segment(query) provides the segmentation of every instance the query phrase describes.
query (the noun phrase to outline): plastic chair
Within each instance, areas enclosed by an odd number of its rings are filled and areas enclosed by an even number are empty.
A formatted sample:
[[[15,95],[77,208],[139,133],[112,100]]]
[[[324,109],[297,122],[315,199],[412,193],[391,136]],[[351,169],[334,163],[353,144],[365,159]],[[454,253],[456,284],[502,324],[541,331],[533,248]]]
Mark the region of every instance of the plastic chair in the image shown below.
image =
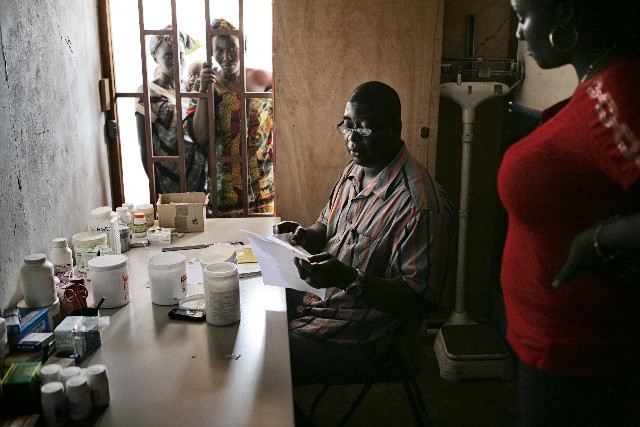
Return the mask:
[[[312,418],[319,403],[329,388],[333,386],[363,384],[359,393],[340,421],[338,426],[344,426],[364,399],[374,384],[388,382],[402,382],[408,400],[411,406],[414,417],[418,426],[429,426],[430,422],[427,411],[417,380],[419,369],[419,362],[418,353],[420,338],[423,322],[426,326],[424,319],[417,318],[409,320],[396,331],[387,352],[370,372],[365,375],[343,378],[337,382],[326,383],[313,401],[310,410],[310,414]]]

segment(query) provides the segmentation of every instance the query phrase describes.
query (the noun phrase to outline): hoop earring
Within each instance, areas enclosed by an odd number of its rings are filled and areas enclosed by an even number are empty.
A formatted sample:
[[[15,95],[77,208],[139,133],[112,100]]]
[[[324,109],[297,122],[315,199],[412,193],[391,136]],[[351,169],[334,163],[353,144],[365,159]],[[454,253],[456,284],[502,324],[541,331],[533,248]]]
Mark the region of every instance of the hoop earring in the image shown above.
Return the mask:
[[[552,47],[558,51],[562,53],[566,53],[570,51],[577,45],[579,34],[574,26],[570,25],[571,26],[554,26],[549,34],[549,40]]]

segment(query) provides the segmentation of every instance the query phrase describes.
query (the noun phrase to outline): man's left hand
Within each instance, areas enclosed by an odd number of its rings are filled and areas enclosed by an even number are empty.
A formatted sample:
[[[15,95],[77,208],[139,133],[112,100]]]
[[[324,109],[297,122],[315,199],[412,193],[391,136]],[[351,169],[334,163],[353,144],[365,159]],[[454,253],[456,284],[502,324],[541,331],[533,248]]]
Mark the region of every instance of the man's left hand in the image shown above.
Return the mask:
[[[337,287],[343,289],[353,282],[357,276],[357,271],[356,269],[341,262],[334,256],[326,252],[311,256],[306,260],[295,257],[294,261],[299,273],[301,279],[305,280],[309,285],[317,289],[332,287]]]

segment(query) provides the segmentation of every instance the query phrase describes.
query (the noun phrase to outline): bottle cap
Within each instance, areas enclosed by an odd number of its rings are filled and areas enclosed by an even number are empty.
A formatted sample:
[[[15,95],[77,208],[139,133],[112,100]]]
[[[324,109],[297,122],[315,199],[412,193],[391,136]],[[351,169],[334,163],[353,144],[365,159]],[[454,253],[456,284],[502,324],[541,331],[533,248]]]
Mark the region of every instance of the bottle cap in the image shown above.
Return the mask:
[[[25,264],[34,265],[42,264],[42,263],[46,261],[46,255],[41,253],[37,253],[35,254],[31,254],[24,257],[24,260]]]
[[[91,216],[97,218],[109,218],[111,215],[112,210],[111,208],[107,206],[103,206],[92,210],[91,212]]]
[[[64,248],[67,246],[67,242],[66,238],[57,238],[53,239],[53,247],[56,248]]]

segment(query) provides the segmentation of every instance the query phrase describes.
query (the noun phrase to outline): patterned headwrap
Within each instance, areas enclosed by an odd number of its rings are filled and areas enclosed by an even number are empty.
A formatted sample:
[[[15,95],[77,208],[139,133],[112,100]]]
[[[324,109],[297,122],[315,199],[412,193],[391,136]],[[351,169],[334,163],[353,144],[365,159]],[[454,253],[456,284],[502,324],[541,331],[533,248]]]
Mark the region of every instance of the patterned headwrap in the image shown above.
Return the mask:
[[[179,31],[178,34],[179,41],[181,46],[184,50],[185,54],[189,54],[201,47],[200,41],[194,39],[186,33]],[[150,52],[153,56],[162,42],[167,41],[172,42],[172,35],[155,35],[150,38],[149,44]],[[165,30],[171,30],[173,25],[169,25],[163,28]]]
[[[233,30],[237,30],[237,28],[224,18],[215,18],[211,23],[211,28],[214,29],[222,29]]]

